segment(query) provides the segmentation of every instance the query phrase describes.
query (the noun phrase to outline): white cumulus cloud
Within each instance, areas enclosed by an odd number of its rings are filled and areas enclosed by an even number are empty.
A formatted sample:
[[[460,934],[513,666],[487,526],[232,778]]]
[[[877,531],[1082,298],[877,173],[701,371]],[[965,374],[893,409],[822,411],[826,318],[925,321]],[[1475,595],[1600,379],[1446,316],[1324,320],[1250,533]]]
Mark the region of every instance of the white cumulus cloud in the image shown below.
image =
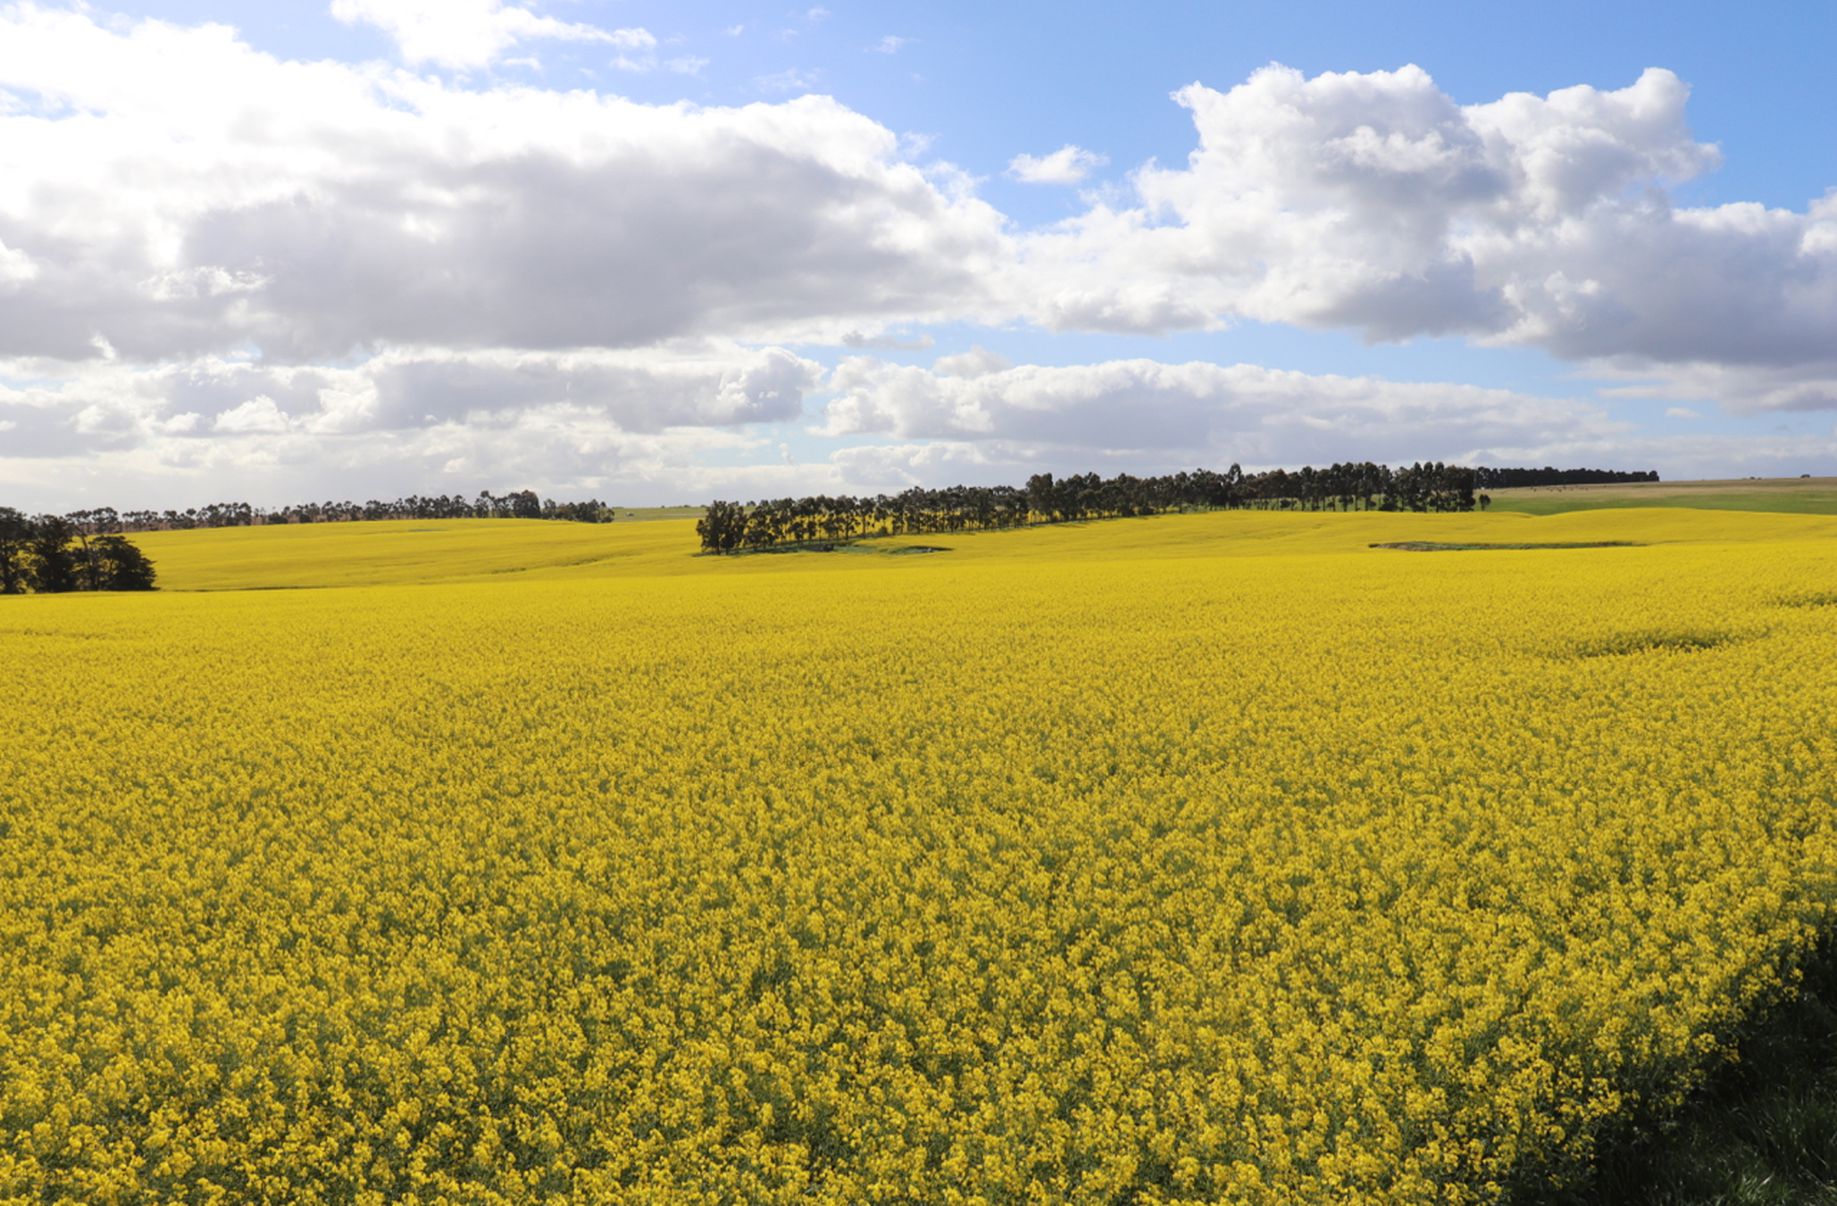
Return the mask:
[[[1174,95],[1192,113],[1199,144],[1181,167],[1148,164],[1136,173],[1129,205],[1099,204],[1055,228],[1026,235],[1015,303],[1054,329],[1149,331],[1212,327],[1236,318],[1358,330],[1371,340],[1460,333],[1478,341],[1532,345],[1601,370],[1685,384],[1719,371],[1737,406],[1833,404],[1825,387],[1837,366],[1837,193],[1795,212],[1747,203],[1685,208],[1671,200],[1670,187],[1720,165],[1721,150],[1693,139],[1684,114],[1689,89],[1672,72],[1653,68],[1620,90],[1580,86],[1460,106],[1419,69],[1315,76],[1273,65],[1225,92],[1194,83]],[[1806,384],[1795,393],[1778,375]]]
[[[650,51],[656,47],[656,38],[643,28],[604,29],[590,24],[564,21],[539,14],[526,7],[506,4],[501,0],[332,0],[330,11],[335,18],[347,24],[368,24],[379,28],[396,43],[404,60],[412,64],[429,63],[452,68],[486,67],[518,44],[539,39],[602,43],[628,51]]]
[[[1493,447],[1518,445],[1560,432],[1610,436],[1628,429],[1591,403],[1468,386],[1301,373],[1254,366],[1130,359],[1078,365],[1008,365],[984,353],[942,358],[933,369],[893,364],[870,357],[848,357],[833,371],[823,430],[830,435],[887,435],[903,440],[989,441],[1167,456],[1177,453],[1198,464],[1217,459],[1278,463],[1347,459],[1415,459],[1435,453],[1474,457]]]
[[[24,253],[17,249],[8,248],[4,242],[0,240],[0,287],[15,284],[25,284],[38,276],[38,266]]]
[[[1068,143],[1053,152],[1040,156],[1023,153],[1015,156],[1008,165],[1008,173],[1016,179],[1030,183],[1073,185],[1083,181],[1095,170],[1107,164],[1107,157]]]
[[[648,463],[629,492],[705,480],[693,463],[697,453],[741,451],[774,443],[760,432],[798,419],[824,375],[820,364],[782,349],[699,343],[666,350],[537,352],[511,349],[389,351],[352,366],[276,365],[218,355],[151,366],[102,361],[68,366],[47,377],[48,365],[0,361],[0,474],[10,481],[41,483],[49,498],[77,498],[85,488],[105,487],[117,505],[132,505],[121,492],[138,483],[152,498],[234,484],[248,497],[276,502],[324,495],[320,477],[356,492],[442,490],[518,480],[588,491]],[[5,380],[37,375],[30,386],[7,386]],[[634,453],[667,457],[669,470]]]
[[[743,338],[763,343],[873,330],[887,322],[961,316],[996,276],[1007,245],[1000,214],[965,190],[940,183],[902,158],[895,133],[823,96],[734,108],[642,104],[618,98],[509,85],[471,90],[381,67],[283,61],[253,50],[222,26],[184,28],[153,22],[104,27],[78,11],[0,9],[0,89],[50,103],[0,113],[9,171],[0,174],[0,224],[7,246],[0,296],[0,355],[91,358],[100,338],[128,360],[159,360],[257,346],[269,361],[311,362],[397,345],[464,347],[638,347],[685,337]]]
[[[217,415],[213,424],[213,431],[236,434],[277,433],[288,429],[288,417],[278,408],[273,399],[265,395],[258,396]],[[180,430],[189,429],[189,424]]]

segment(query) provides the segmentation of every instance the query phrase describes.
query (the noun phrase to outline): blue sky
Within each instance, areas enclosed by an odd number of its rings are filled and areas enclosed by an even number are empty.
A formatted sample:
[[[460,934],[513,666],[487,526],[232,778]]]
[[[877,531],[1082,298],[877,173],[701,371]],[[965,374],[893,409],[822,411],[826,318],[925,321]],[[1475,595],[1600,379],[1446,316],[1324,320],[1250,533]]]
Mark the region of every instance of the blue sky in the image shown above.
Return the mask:
[[[804,6],[574,0],[544,10],[575,20],[652,30],[674,54],[708,59],[700,77],[620,75],[589,50],[551,46],[544,73],[505,72],[558,86],[602,87],[645,100],[735,105],[775,94],[758,79],[788,72],[808,73],[816,87],[895,129],[932,133],[940,153],[974,173],[997,178],[1017,148],[1073,143],[1108,150],[1114,165],[1125,169],[1147,158],[1180,159],[1192,148],[1190,122],[1166,99],[1173,89],[1195,80],[1226,87],[1273,60],[1307,72],[1384,70],[1416,62],[1458,101],[1479,103],[1511,91],[1544,92],[1582,82],[1608,88],[1631,82],[1646,66],[1670,67],[1692,85],[1691,124],[1695,134],[1732,152],[1724,170],[1685,186],[1679,196],[1697,204],[1747,200],[1798,208],[1837,181],[1837,137],[1820,115],[1837,112],[1837,75],[1829,67],[1837,36],[1837,7],[1816,4],[1600,3],[1183,3],[1139,8],[1100,3],[825,4],[826,18],[811,21]],[[387,58],[392,48],[383,32],[336,21],[319,0],[275,0],[261,4],[187,0],[106,6],[108,11],[185,22],[219,21],[237,27],[255,47],[288,57]],[[996,179],[989,189],[1006,211],[1028,221],[1062,216],[1069,204]],[[895,56],[868,52],[889,36],[905,39]]]
[[[34,505],[182,503],[220,496],[535,487],[632,501],[1007,478],[1026,471],[1366,457],[1562,458],[1690,476],[1837,470],[1837,357],[1817,337],[1837,330],[1837,203],[1817,208],[1837,181],[1836,7],[1799,4],[1248,4],[782,5],[291,0],[264,4],[0,5],[0,141],[43,178],[0,198],[0,325],[11,255],[16,303],[41,316],[0,333],[0,488]],[[364,224],[396,218],[459,255],[492,263],[425,299],[438,254],[396,263]],[[281,158],[294,203],[316,206],[312,235],[274,219],[283,189],[222,186]],[[1071,146],[1093,163],[1077,180],[1026,181],[1015,159]],[[412,142],[398,170],[324,166],[324,149]],[[277,63],[336,65],[262,103],[246,83]],[[583,90],[634,104],[560,119],[530,94]],[[1471,196],[1411,159],[1430,146],[1491,181]],[[194,67],[199,108],[167,104],[158,60]],[[469,20],[521,32],[482,52],[446,37]],[[110,172],[119,186],[158,177],[160,198],[110,213]],[[797,210],[784,182],[827,172],[846,184]],[[47,199],[83,189],[90,227],[50,218]],[[449,153],[466,119],[490,124],[492,149]],[[633,298],[602,313],[596,289],[658,294],[657,319]],[[442,224],[486,193],[490,200],[463,238]],[[601,277],[562,285],[576,249]],[[645,245],[688,248],[693,265],[645,256]],[[1363,137],[1353,175],[1321,175]],[[324,130],[274,118],[325,107]],[[1539,98],[1531,116],[1499,107],[1514,92]],[[1227,378],[1179,368],[1193,364],[1258,369]],[[784,144],[783,127],[809,127],[810,151]],[[321,282],[313,268],[350,253],[353,263]],[[205,35],[206,22],[234,28],[234,46]],[[577,214],[564,247],[542,240]],[[623,210],[625,189],[657,201]],[[607,211],[604,247],[589,217]]]
[[[1190,125],[1166,100],[1171,89],[1196,80],[1224,87],[1272,60],[1307,72],[1382,70],[1417,62],[1459,102],[1485,101],[1509,91],[1545,92],[1578,83],[1609,87],[1629,82],[1646,66],[1669,67],[1694,86],[1690,117],[1697,137],[1741,149],[1741,162],[1691,187],[1696,202],[1747,200],[1792,207],[1824,192],[1837,174],[1837,140],[1781,118],[1837,111],[1837,75],[1828,70],[1837,32],[1837,8],[1816,4],[1600,3],[1186,3],[1136,7],[1099,3],[827,4],[828,17],[812,22],[798,6],[577,0],[544,10],[608,27],[646,27],[680,53],[709,59],[701,81],[599,72],[600,83],[641,99],[731,104],[760,98],[757,78],[793,70],[814,73],[821,89],[894,128],[936,132],[944,154],[974,172],[997,174],[1018,146],[1067,141],[1112,149],[1117,163],[1184,156],[1191,146]],[[317,0],[276,0],[262,4],[186,0],[109,6],[109,11],[186,22],[219,21],[237,27],[255,47],[291,57],[385,58],[390,40],[376,29],[337,22]],[[558,46],[543,52],[555,83],[590,84],[599,54]],[[908,39],[895,57],[864,53],[889,35]],[[1003,199],[1023,203],[1024,189]]]

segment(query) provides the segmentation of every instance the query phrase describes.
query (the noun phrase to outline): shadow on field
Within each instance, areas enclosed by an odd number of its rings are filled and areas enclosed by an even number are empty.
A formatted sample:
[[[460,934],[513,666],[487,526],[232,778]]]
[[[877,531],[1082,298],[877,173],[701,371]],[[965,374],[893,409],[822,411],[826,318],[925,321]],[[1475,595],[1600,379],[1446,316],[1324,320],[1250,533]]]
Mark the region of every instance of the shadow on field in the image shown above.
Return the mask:
[[[1423,541],[1380,542],[1368,544],[1368,548],[1412,552],[1527,550],[1561,550],[1646,547],[1643,542],[1616,540],[1571,542],[1445,542]]]
[[[951,551],[949,547],[932,545],[888,545],[881,543],[883,536],[830,540],[797,541],[758,547],[740,548],[718,553],[704,551],[696,555],[704,557],[714,556],[732,558],[818,553],[862,554],[899,556],[944,553]]]
[[[1710,1084],[1673,1119],[1636,1128],[1603,1151],[1590,1182],[1564,1193],[1528,1193],[1514,1198],[1518,1206],[1726,1206],[1837,1205],[1837,951],[1828,946],[1807,967],[1799,999],[1780,1007],[1740,1043],[1741,1061],[1717,1072]]]

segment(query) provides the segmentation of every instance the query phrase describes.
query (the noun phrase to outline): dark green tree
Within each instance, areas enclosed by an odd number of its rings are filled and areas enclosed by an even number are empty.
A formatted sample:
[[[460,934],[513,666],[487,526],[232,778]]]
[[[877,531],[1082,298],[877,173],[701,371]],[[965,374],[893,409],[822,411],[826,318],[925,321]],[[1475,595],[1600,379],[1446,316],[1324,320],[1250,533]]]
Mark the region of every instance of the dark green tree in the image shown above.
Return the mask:
[[[738,548],[745,534],[747,520],[746,511],[739,503],[718,500],[709,504],[703,516],[697,523],[697,528],[704,550],[725,553]]]
[[[91,561],[96,568],[94,589],[110,591],[149,591],[155,589],[155,570],[152,563],[136,545],[120,535],[103,535],[93,539],[89,546]]]
[[[0,506],[0,594],[18,594],[24,592],[30,579],[29,561],[35,526],[28,517],[14,508]]]
[[[61,516],[43,515],[33,523],[33,535],[30,543],[31,583],[34,590],[44,593],[61,593],[77,589],[80,584],[76,559],[70,547],[75,531],[74,526]]]

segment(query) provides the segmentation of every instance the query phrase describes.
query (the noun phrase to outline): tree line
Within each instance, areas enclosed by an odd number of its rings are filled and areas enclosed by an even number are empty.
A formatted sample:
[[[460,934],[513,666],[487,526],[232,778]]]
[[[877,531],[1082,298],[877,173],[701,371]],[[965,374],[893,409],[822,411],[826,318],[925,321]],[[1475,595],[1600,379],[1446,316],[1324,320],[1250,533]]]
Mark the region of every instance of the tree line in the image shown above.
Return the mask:
[[[310,502],[268,509],[241,502],[225,502],[184,509],[116,511],[111,507],[69,516],[103,516],[123,531],[174,530],[247,526],[413,519],[536,519],[593,523],[613,522],[615,508],[595,498],[580,502],[558,502],[526,489],[497,496],[486,490],[469,500],[462,495],[411,496],[390,500]]]
[[[1024,487],[959,485],[940,489],[915,487],[894,495],[786,498],[743,503],[720,500],[710,503],[696,526],[704,551],[720,553],[877,536],[944,533],[1022,526],[1028,524],[1156,514],[1191,509],[1466,511],[1475,508],[1476,469],[1434,462],[1397,467],[1362,462],[1247,474],[1236,463],[1224,472],[1201,469],[1145,478],[1123,473],[1107,479],[1093,473],[1056,478],[1051,474],[1035,474]]]
[[[1547,466],[1543,468],[1498,468],[1482,467],[1476,469],[1476,487],[1483,489],[1499,489],[1557,485],[1625,483],[1630,482],[1656,482],[1660,480],[1657,471],[1619,471],[1581,468],[1561,470]]]
[[[74,591],[142,591],[155,589],[156,569],[143,552],[116,529],[100,526],[95,520],[53,515],[28,516],[14,508],[0,507],[0,594],[59,593]]]

